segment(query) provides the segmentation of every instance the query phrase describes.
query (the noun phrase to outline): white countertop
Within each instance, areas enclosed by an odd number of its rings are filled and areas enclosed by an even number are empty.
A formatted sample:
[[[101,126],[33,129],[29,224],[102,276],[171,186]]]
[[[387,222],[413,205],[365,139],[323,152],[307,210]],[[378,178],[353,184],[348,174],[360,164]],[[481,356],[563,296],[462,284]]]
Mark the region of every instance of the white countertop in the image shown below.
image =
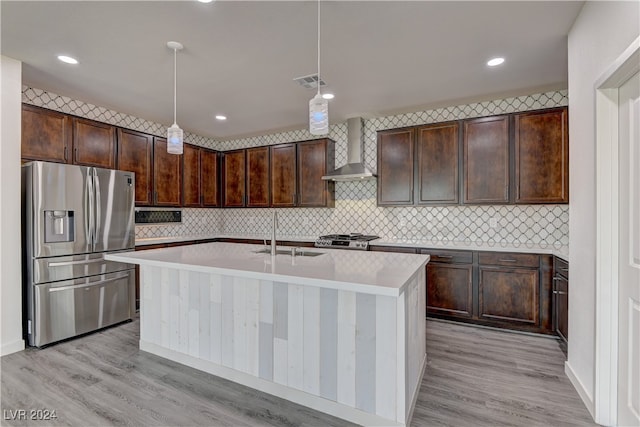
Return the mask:
[[[382,238],[369,243],[375,246],[389,246],[419,248],[486,251],[548,254],[555,255],[567,261],[569,260],[569,247],[565,245],[528,244],[520,243],[483,242],[465,241],[446,241],[423,239],[388,239]],[[213,235],[192,235],[169,237],[148,238],[136,239],[136,246],[177,242],[201,240],[217,238],[232,238],[239,239],[262,240],[266,238],[264,234],[217,234]],[[314,242],[318,236],[307,236],[278,234],[277,239],[283,241]]]
[[[426,255],[363,251],[353,251],[313,248],[304,248],[309,252],[323,253],[313,257],[299,256],[293,257],[289,254],[279,254],[273,259],[270,254],[254,253],[265,246],[259,245],[215,242],[133,252],[110,254],[105,255],[105,259],[109,260],[150,266],[163,267],[285,282],[381,295],[398,296],[404,291],[404,287],[411,277],[428,262],[430,256]],[[292,250],[283,246],[279,248]]]

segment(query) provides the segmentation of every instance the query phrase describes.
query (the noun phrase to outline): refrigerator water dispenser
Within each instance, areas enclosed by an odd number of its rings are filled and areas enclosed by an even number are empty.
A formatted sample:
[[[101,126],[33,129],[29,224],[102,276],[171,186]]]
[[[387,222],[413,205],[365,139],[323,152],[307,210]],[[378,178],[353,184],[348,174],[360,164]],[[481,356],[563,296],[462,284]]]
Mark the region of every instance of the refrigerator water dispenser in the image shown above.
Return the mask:
[[[74,211],[56,210],[44,210],[45,218],[44,228],[45,234],[45,243],[70,242],[74,241],[74,231],[75,227],[74,216]]]

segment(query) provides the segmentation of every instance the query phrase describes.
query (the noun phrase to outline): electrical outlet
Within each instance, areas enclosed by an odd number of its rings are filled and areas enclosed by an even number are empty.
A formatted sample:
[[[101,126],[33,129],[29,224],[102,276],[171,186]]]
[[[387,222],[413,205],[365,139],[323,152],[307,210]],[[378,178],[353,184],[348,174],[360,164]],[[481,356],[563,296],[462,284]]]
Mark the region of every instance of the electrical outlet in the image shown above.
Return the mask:
[[[498,219],[496,218],[490,218],[489,220],[489,224],[490,228],[498,228]]]

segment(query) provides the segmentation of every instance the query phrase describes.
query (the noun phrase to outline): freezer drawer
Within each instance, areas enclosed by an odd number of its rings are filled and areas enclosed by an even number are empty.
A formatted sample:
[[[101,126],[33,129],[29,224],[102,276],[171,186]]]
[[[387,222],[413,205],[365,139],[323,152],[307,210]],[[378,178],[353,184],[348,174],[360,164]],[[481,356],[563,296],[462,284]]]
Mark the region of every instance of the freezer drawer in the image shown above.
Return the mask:
[[[33,261],[33,276],[31,279],[33,284],[45,283],[64,280],[70,280],[74,278],[110,273],[135,268],[132,264],[109,261],[104,259],[104,253],[89,254],[35,259]]]
[[[134,311],[134,270],[127,270],[115,273],[105,274],[67,281],[46,284],[34,285],[34,312],[28,326],[29,344],[38,347],[115,324],[132,318]]]

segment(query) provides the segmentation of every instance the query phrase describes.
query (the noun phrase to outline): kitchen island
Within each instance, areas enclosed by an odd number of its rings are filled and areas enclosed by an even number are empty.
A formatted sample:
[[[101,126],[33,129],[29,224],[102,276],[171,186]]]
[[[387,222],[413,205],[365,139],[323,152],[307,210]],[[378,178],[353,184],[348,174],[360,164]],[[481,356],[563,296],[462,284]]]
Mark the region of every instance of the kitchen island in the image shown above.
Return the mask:
[[[260,253],[262,246],[230,243],[208,243],[195,245],[109,255],[110,260],[139,264],[141,281],[140,330],[140,349],[350,421],[365,425],[408,425],[418,392],[426,361],[425,326],[425,266],[429,259],[428,255],[314,249],[292,256],[290,248],[274,257],[267,253]]]

